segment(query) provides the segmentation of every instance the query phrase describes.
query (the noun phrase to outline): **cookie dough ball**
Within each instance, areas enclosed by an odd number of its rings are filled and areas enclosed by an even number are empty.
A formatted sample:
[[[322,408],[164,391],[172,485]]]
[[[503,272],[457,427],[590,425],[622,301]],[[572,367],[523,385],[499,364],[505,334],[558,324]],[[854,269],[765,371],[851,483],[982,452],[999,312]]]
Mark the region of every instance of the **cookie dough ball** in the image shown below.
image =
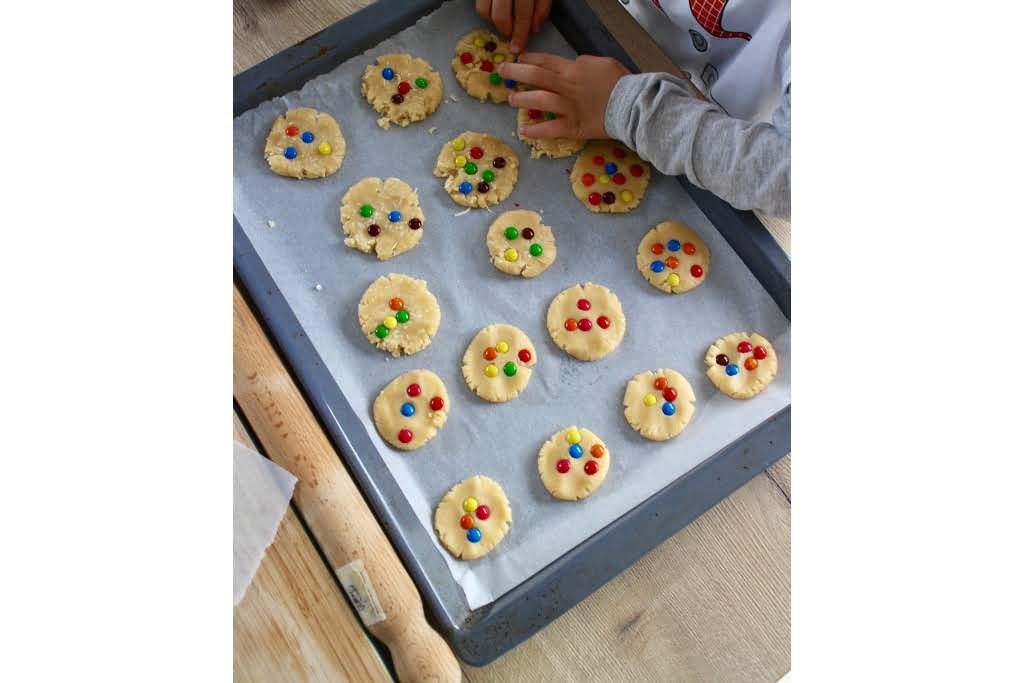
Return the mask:
[[[516,210],[502,213],[491,225],[485,237],[492,264],[499,270],[510,275],[517,275],[528,278],[534,277],[545,271],[555,260],[557,253],[554,236],[551,228],[541,222],[541,217],[538,213],[527,210]]]
[[[708,367],[706,374],[712,383],[723,393],[735,399],[749,399],[761,392],[776,376],[778,368],[778,358],[771,344],[763,337],[758,334],[749,335],[745,332],[737,332],[717,340],[708,349],[705,360]]]
[[[542,447],[538,456],[538,469],[545,488],[555,497],[562,500],[573,501],[587,497],[601,485],[611,465],[611,454],[604,442],[589,430],[574,425],[555,433]]]
[[[578,359],[588,361],[600,359],[615,349],[623,338],[626,327],[626,320],[618,297],[606,287],[588,282],[582,285],[577,284],[561,292],[552,300],[547,313],[547,328],[554,342],[570,355]]]
[[[440,311],[436,298],[428,291],[425,280],[417,280],[401,274],[393,273],[380,277],[367,288],[360,301],[358,309],[359,323],[368,341],[380,349],[390,352],[394,356],[413,354],[428,346],[439,328]]]
[[[416,191],[401,179],[389,178],[384,181],[371,177],[359,181],[349,189],[343,198],[340,213],[343,230],[346,234],[345,245],[365,253],[376,253],[378,259],[387,260],[416,246],[422,237],[425,217],[419,205]]]
[[[510,324],[495,324],[483,328],[474,338],[465,351],[462,363],[463,375],[469,387],[480,397],[490,402],[503,402],[513,399],[528,386],[537,357],[535,348],[525,333]]]
[[[383,115],[377,122],[380,127],[387,129],[391,123],[404,127],[413,122],[421,121],[438,108],[443,97],[443,83],[441,78],[425,60],[405,54],[394,53],[379,56],[374,64],[367,65],[364,71],[361,89],[362,93],[377,112]]]
[[[591,212],[614,213],[624,213],[638,206],[650,180],[651,173],[648,165],[633,152],[617,142],[604,140],[590,142],[576,160],[570,174],[571,186],[574,194]]]
[[[531,147],[531,158],[538,159],[544,156],[552,158],[563,158],[573,155],[583,148],[585,141],[580,139],[568,138],[553,138],[547,139],[530,137],[519,134],[519,138]],[[539,123],[556,118],[557,115],[552,112],[544,112],[534,109],[518,109],[517,120],[517,131],[524,125]]]
[[[506,102],[511,91],[523,88],[514,81],[503,80],[494,67],[505,61],[513,61],[514,57],[510,51],[508,42],[491,31],[480,29],[463,36],[456,45],[452,67],[458,81],[469,95],[481,101],[491,100],[496,103]]]
[[[434,526],[441,543],[456,559],[470,560],[485,556],[505,537],[511,522],[511,508],[507,497],[497,482],[485,476],[477,475],[464,480],[452,488],[439,503],[434,516]]]
[[[656,441],[663,441],[675,437],[686,427],[694,412],[695,395],[689,382],[679,373],[674,370],[666,368],[643,372],[633,377],[627,385],[623,401],[625,418],[629,424],[645,438]]]
[[[666,293],[682,293],[694,288],[703,283],[708,274],[710,262],[710,253],[708,247],[696,232],[682,223],[671,221],[666,221],[659,224],[648,232],[640,242],[636,259],[637,267],[650,284]]]
[[[339,125],[331,115],[309,108],[298,108],[289,110],[276,119],[267,138],[264,155],[272,171],[283,176],[297,178],[318,178],[330,176],[340,168],[345,154],[346,144]]]
[[[396,448],[404,450],[417,449],[432,439],[446,422],[449,409],[449,399],[445,386],[439,377],[431,371],[421,369],[404,373],[393,380],[382,390],[373,403],[373,418],[376,428],[383,439]]]
[[[514,151],[493,135],[468,131],[445,144],[437,158],[434,175],[445,178],[445,189],[457,204],[468,207],[483,207],[496,204],[508,197],[517,182],[519,161]]]

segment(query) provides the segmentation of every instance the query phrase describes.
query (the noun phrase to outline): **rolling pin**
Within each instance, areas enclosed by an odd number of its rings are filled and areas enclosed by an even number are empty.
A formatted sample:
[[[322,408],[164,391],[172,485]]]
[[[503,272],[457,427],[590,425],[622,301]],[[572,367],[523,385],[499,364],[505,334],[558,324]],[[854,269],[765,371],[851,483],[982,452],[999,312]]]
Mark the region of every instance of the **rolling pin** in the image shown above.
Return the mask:
[[[400,681],[407,683],[422,681],[460,681],[460,665],[443,639],[426,622],[421,598],[391,545],[236,286],[234,293],[234,396],[270,459],[298,477],[293,499],[367,629],[388,646]]]

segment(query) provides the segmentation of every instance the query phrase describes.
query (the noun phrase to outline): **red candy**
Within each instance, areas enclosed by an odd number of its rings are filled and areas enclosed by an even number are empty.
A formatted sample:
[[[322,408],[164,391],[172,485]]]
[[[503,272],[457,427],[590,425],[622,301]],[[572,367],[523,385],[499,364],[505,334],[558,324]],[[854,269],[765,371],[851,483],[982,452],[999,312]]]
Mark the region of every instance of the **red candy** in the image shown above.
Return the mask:
[[[470,64],[473,60],[473,55],[469,52],[463,52],[460,56],[460,60],[462,64]]]
[[[518,356],[521,362],[525,363],[529,363],[532,359],[532,353],[527,349],[522,349],[518,352]]]
[[[492,361],[497,357],[497,350],[493,347],[488,347],[483,351],[483,356],[485,360]]]
[[[479,505],[475,511],[477,518],[481,520],[487,520],[491,513],[490,508],[486,505]]]
[[[616,197],[614,193],[609,191],[610,192],[605,192],[602,196],[603,201],[607,204],[614,204]]]
[[[589,300],[581,298],[577,301],[577,305],[578,309],[586,311],[591,309],[591,304]]]
[[[413,383],[408,386],[406,391],[408,396],[413,397],[418,397],[421,393],[421,386],[417,383]]]
[[[565,321],[564,326],[567,331],[575,331],[577,328],[577,320],[570,318]]]
[[[485,72],[493,72],[494,66],[492,62],[486,60],[481,63],[481,69]]]
[[[666,401],[674,401],[677,397],[677,391],[671,387],[667,387],[663,392],[663,396]]]
[[[474,521],[471,515],[467,514],[460,517],[460,526],[464,529],[468,530],[474,526]]]
[[[396,311],[400,310],[404,307],[404,303],[402,299],[398,297],[393,297],[389,302],[389,306],[392,310]]]
[[[529,109],[528,114],[529,118],[533,119],[537,119],[541,118],[542,114],[541,110],[535,109]]]
[[[655,379],[654,384],[655,389],[660,391],[667,387],[667,380],[663,377],[659,377]]]
[[[595,165],[601,166],[603,167],[605,163],[604,157],[599,155],[598,156],[594,156],[592,160]]]
[[[475,159],[481,159],[484,153],[482,149],[478,147],[473,147],[470,151],[470,156]]]
[[[401,81],[398,86],[398,92],[404,95],[410,93],[411,87],[409,83],[405,81]]]
[[[407,443],[411,442],[413,438],[413,434],[411,430],[407,429],[401,429],[398,434],[398,438],[401,443]]]
[[[643,176],[643,167],[638,164],[632,164],[630,167],[630,174],[635,177]]]
[[[570,471],[570,463],[568,459],[560,459],[556,464],[556,470],[560,473],[564,474]]]
[[[295,126],[288,126],[285,131],[287,136],[294,137],[299,133],[299,128]]]
[[[690,269],[690,273],[694,278],[698,278],[702,277],[703,273],[703,268],[698,264],[693,264]]]
[[[589,331],[592,329],[593,324],[591,320],[587,318],[581,318],[577,324],[579,329],[584,332]]]
[[[595,181],[595,176],[590,173],[586,173],[582,175],[581,180],[584,186],[591,186]]]
[[[435,411],[439,411],[443,409],[444,405],[444,400],[440,396],[436,396],[431,399],[429,403],[431,410]]]
[[[590,460],[584,465],[584,469],[585,473],[589,475],[595,475],[598,471],[598,465],[596,461]]]
[[[620,172],[616,172],[612,178],[613,182],[618,185],[623,185],[626,181],[625,175]]]
[[[659,255],[663,253],[664,249],[665,249],[664,244],[660,243],[655,243],[657,244],[652,245],[651,250],[655,255]]]
[[[738,352],[743,353],[749,353],[752,349],[752,344],[748,341],[743,341],[738,344],[737,348]]]
[[[760,346],[756,346],[753,350],[753,356],[755,359],[762,360],[767,357],[767,351],[764,347]]]
[[[588,195],[588,200],[591,205],[598,205],[602,202],[602,197],[600,193],[594,192]]]
[[[690,255],[695,254],[696,248],[692,243],[686,242],[683,246],[683,250],[685,254]]]
[[[665,265],[672,269],[676,269],[679,264],[678,258],[674,256],[670,256],[665,259]]]
[[[610,326],[611,322],[609,318],[603,315],[597,318],[597,325],[603,329],[607,329]]]
[[[627,152],[618,146],[613,149],[613,153],[616,158],[621,159],[625,157]]]

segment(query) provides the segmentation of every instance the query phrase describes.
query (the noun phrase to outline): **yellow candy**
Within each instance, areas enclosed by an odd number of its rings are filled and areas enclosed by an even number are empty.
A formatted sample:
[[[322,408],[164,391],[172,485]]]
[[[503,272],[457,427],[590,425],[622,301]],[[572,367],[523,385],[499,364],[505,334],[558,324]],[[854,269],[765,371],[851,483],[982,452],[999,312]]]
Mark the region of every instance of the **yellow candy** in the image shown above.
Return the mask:
[[[486,376],[492,378],[496,376],[498,372],[497,366],[494,364],[490,364],[485,367],[484,372]]]
[[[465,147],[465,142],[462,138],[458,138],[452,141],[453,148],[457,151],[462,151]]]
[[[501,54],[496,54],[493,59],[494,63],[499,64],[503,63],[506,59],[505,55]]]
[[[601,174],[598,179],[600,183],[605,184],[609,183],[611,179],[610,178],[607,174]]]
[[[623,202],[628,202],[632,201],[633,197],[632,193],[628,190],[624,190],[620,193],[620,197]]]
[[[504,258],[510,262],[514,262],[518,260],[518,252],[513,248],[508,248],[504,253]],[[500,344],[499,345],[498,350],[501,351]]]
[[[484,47],[485,43],[485,41],[482,37],[478,37],[474,39],[474,45],[479,48],[480,48]]]
[[[580,442],[582,438],[580,434],[577,430],[573,429],[568,432],[566,436],[566,440],[571,444],[576,444]]]
[[[507,353],[509,349],[508,343],[504,341],[499,341],[496,345],[496,350],[500,353]],[[514,258],[510,260],[515,260]],[[507,253],[506,256],[507,258]]]
[[[384,326],[388,329],[394,329],[398,324],[397,319],[393,316],[387,316],[383,322]]]
[[[465,512],[472,513],[477,509],[478,505],[478,501],[472,497],[467,497],[463,502],[463,508]]]
[[[674,287],[678,285],[680,281],[678,274],[674,273],[670,273],[667,278],[667,281],[670,286]]]
[[[464,155],[458,155],[455,159],[455,165],[460,168],[464,167],[468,161]]]
[[[318,152],[322,155],[330,155],[332,151],[332,148],[330,144],[326,142],[321,142],[318,147]]]
[[[648,393],[643,397],[643,401],[646,406],[653,406],[657,401],[656,397],[652,394]]]

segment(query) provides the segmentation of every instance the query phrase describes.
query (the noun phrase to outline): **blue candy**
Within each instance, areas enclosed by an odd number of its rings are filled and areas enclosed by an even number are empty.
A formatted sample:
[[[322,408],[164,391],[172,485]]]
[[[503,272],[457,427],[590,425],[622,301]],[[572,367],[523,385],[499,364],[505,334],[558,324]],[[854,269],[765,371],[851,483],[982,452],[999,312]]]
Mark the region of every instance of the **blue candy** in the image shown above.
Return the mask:
[[[401,212],[397,211],[391,211],[388,215],[389,220],[392,222],[397,222],[401,220]]]
[[[662,406],[662,412],[667,416],[673,415],[676,411],[676,406],[671,402],[665,402]]]
[[[665,268],[665,264],[660,260],[656,260],[651,263],[650,267],[653,272],[658,273],[662,272]]]
[[[415,413],[415,408],[413,404],[406,402],[401,407],[401,411],[402,415],[406,417],[412,417]]]
[[[673,239],[668,241],[667,246],[668,249],[673,252],[679,251],[681,247],[680,243],[677,239]]]
[[[504,79],[504,84],[507,88],[511,88],[515,87],[517,84],[516,80],[507,79],[505,81]]]
[[[735,376],[739,373],[739,369],[737,365],[733,364],[727,365],[725,370],[727,375],[731,376]]]
[[[289,146],[284,149],[284,154],[285,158],[290,159],[295,159],[297,155],[297,150],[293,147]]]
[[[305,143],[312,143],[314,139],[314,135],[311,131],[306,131],[302,133],[301,138]]]
[[[618,170],[617,164],[610,162],[604,165],[604,169],[607,174],[611,175],[615,174]]]
[[[382,75],[385,80],[392,80],[394,77],[394,70],[389,67],[387,67],[382,70]]]
[[[470,542],[475,543],[479,542],[482,536],[481,532],[478,528],[474,527],[467,531],[466,537]]]
[[[463,181],[458,188],[462,194],[467,195],[471,192],[473,188],[472,184],[467,181]]]
[[[572,444],[569,448],[569,453],[571,457],[578,459],[583,456],[583,450],[581,446],[577,443],[578,444]]]

